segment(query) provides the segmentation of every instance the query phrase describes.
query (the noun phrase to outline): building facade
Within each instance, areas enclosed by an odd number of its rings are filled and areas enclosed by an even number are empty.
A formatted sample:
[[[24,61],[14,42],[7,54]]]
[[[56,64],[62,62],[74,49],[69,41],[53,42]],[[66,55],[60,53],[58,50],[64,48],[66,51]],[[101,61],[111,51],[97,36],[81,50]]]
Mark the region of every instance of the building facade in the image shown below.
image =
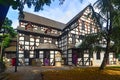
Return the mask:
[[[41,61],[42,65],[45,65],[45,59],[47,58],[49,63],[48,65],[53,65],[55,64],[51,62],[55,62],[55,55],[59,52],[60,52],[62,56],[63,64],[70,65],[93,65],[92,60],[95,55],[98,56],[98,54],[94,53],[92,57],[89,56],[89,52],[87,50],[84,55],[80,53],[80,49],[75,48],[76,45],[79,45],[87,34],[90,34],[99,32],[101,29],[95,20],[96,18],[93,19],[91,14],[93,13],[93,9],[91,5],[89,5],[79,13],[72,19],[66,24],[65,24],[52,20],[39,16],[30,13],[24,12],[25,17],[24,18],[24,19],[19,20],[19,25],[17,29],[18,33],[18,45],[19,63],[20,61],[22,62],[26,65],[30,65],[32,63],[32,59],[38,59]],[[102,56],[98,59],[96,61],[100,62],[103,58],[104,53],[103,55],[99,54],[100,57],[100,55]],[[97,62],[94,62],[95,66],[96,65],[95,63]],[[55,47],[52,47],[53,46]],[[113,56],[112,57],[113,59]]]

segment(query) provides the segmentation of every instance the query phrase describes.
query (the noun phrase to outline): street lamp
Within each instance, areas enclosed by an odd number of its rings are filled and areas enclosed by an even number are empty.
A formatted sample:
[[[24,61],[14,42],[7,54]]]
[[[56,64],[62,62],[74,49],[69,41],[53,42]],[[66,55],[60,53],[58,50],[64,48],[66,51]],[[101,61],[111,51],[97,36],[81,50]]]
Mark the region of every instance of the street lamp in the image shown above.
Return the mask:
[[[16,55],[15,68],[15,72],[17,72],[18,59],[18,35],[17,33],[17,37],[16,46]]]

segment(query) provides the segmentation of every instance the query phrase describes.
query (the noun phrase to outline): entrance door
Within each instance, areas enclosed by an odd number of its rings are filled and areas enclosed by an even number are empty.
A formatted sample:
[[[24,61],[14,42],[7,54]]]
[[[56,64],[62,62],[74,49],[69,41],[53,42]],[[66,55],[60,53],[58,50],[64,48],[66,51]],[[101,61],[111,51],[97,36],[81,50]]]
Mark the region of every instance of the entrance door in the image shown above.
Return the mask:
[[[50,51],[44,51],[44,64],[45,66],[49,66],[50,64]]]
[[[77,53],[73,53],[72,56],[72,62],[76,67],[78,59]]]

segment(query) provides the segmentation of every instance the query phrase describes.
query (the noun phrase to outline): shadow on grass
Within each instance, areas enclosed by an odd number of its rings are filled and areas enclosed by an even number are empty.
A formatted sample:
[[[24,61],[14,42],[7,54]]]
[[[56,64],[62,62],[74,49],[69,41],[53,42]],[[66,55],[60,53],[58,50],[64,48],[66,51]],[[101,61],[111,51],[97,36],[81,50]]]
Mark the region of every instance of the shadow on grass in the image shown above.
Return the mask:
[[[99,68],[75,68],[77,69],[67,70],[56,71],[54,70],[55,71],[50,71],[42,72],[43,76],[43,80],[89,80],[87,79],[92,80],[120,80],[120,71],[118,70],[117,72],[117,68],[115,71],[113,67],[113,70],[112,68],[108,68],[104,70],[100,71]]]

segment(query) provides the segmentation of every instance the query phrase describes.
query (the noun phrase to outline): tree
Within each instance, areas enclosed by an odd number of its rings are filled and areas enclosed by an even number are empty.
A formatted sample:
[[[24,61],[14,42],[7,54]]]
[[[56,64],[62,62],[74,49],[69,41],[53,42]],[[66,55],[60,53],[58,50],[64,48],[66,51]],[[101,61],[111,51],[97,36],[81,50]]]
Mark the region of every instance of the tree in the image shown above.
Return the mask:
[[[111,47],[113,48],[115,53],[118,53],[120,50],[120,46],[119,48],[120,42],[119,36],[115,36],[115,35],[119,35],[120,19],[120,1],[118,0],[97,0],[95,4],[93,5],[101,12],[97,13],[93,11],[92,17],[97,17],[97,20],[96,20],[100,27],[103,28],[103,23],[106,23],[106,26],[103,31],[97,33],[95,34],[91,34],[87,36],[86,37],[83,42],[80,46],[80,47],[84,48],[82,47],[87,47],[83,49],[87,49],[95,51],[95,49],[98,50],[98,49],[102,49],[103,48],[97,45],[102,45],[98,42],[102,39],[102,36],[105,40],[106,38],[106,48],[102,50],[105,50],[105,53],[103,61],[100,67],[100,70],[103,70],[105,67],[108,61],[108,58]],[[114,41],[114,45],[112,47],[111,44],[111,40]],[[102,34],[100,33],[102,32]]]
[[[118,56],[120,53],[120,36],[119,38],[120,32],[120,27],[115,27],[112,29],[111,40],[114,41],[114,44],[112,48],[113,50],[116,54],[116,58],[120,57]]]
[[[118,14],[117,16],[116,13],[117,11],[115,10],[119,10],[120,6],[119,3],[120,5],[120,1],[118,0],[97,0],[97,3],[96,1],[95,5],[100,11],[100,15],[104,17],[106,20],[106,36],[107,34],[106,41],[107,43],[105,53],[102,64],[101,64],[100,68],[102,71],[105,67],[108,60],[109,53],[110,49],[110,44],[111,38],[112,30],[114,26],[114,24],[118,23],[119,24],[118,22],[114,22],[116,18],[116,15],[118,18]],[[119,2],[118,3],[118,4],[115,3]]]
[[[12,27],[11,28],[12,21],[7,18],[6,17],[3,25],[2,28],[1,32],[2,30],[3,34],[4,35],[0,35],[0,46],[1,50],[0,55],[1,53],[0,60],[0,73],[4,71],[6,69],[5,64],[3,61],[4,49],[8,47],[11,39],[16,36],[16,33]]]
[[[101,36],[106,39],[106,45],[104,57],[102,63],[100,67],[100,70],[103,70],[105,67],[108,61],[108,58],[111,47],[111,40],[114,40],[116,45],[112,46],[116,49],[117,46],[118,52],[120,48],[119,47],[118,42],[120,45],[120,40],[118,40],[118,37],[117,39],[115,35],[113,38],[113,35],[117,34],[118,31],[116,32],[114,33],[114,31],[116,31],[120,25],[119,23],[120,21],[120,10],[119,12],[120,8],[120,1],[118,0],[97,0],[94,4],[94,5],[97,9],[98,7],[99,13],[97,13],[93,11],[93,16],[97,17],[97,20],[96,20],[99,24],[100,27],[103,28],[103,23],[107,24],[106,25],[104,29],[104,32]],[[86,42],[90,42],[88,41],[90,40],[95,38],[95,40],[92,41],[91,45],[96,46],[96,38],[91,34],[90,36],[92,36],[88,38],[88,40],[86,38]],[[96,37],[98,38],[98,36],[100,37],[98,32]],[[117,29],[113,28],[116,27]],[[98,45],[100,45],[99,42]],[[88,45],[87,43],[86,47]],[[84,46],[84,41],[83,44]]]
[[[55,0],[0,0],[0,4],[10,6],[12,6],[13,9],[18,9],[19,11],[19,18],[24,18],[23,9],[24,9],[24,5],[27,4],[28,7],[31,8],[31,6],[34,7],[34,11],[36,12],[40,10],[43,10],[43,6],[46,5],[50,6],[51,2]],[[62,3],[63,5],[64,0],[59,0],[61,5]]]
[[[100,42],[107,36],[103,33],[106,33],[104,31],[100,31],[100,32],[88,34],[85,36],[81,44],[78,46],[76,47],[80,48],[82,53],[84,53],[84,50],[88,50],[89,52],[89,56],[93,55],[93,52],[98,52],[105,51],[105,47],[103,47],[107,44],[102,45],[104,44]]]
[[[8,47],[11,39],[17,36],[15,35],[17,34],[13,28],[11,27],[12,21],[7,18],[6,18],[2,27],[3,33],[5,34],[1,35],[0,34],[1,39],[2,37],[0,45],[1,47],[1,59],[2,61],[4,50],[4,49]]]
[[[5,18],[10,6],[12,6],[13,9],[18,9],[19,11],[19,18],[24,18],[23,9],[24,9],[24,5],[27,4],[28,7],[31,8],[31,6],[34,7],[34,11],[36,11],[43,10],[43,6],[46,5],[50,6],[51,2],[55,0],[0,0],[0,13],[1,11],[0,18],[0,30]],[[62,3],[66,0],[59,0],[61,5],[62,4],[64,4]]]

